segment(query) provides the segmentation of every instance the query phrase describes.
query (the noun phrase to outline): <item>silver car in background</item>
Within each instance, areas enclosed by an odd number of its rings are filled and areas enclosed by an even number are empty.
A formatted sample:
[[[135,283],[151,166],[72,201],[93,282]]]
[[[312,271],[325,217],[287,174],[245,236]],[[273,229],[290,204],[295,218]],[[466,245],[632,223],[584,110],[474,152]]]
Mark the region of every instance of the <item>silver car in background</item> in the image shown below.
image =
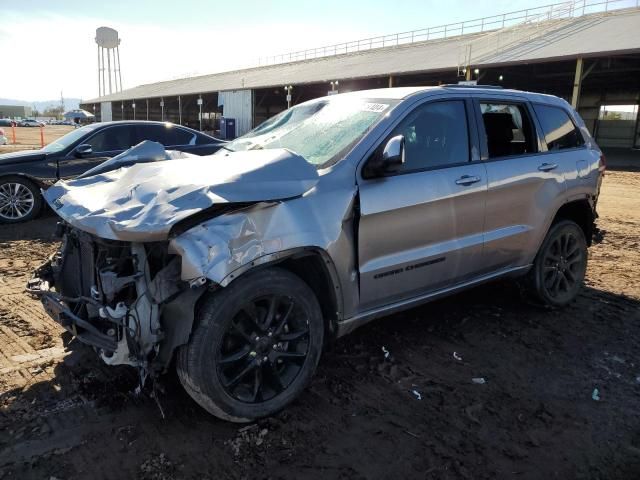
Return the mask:
[[[605,160],[579,116],[565,101],[552,96],[490,88],[445,86],[362,91],[320,98],[290,108],[208,157],[165,154],[152,144],[143,144],[75,180],[59,182],[45,192],[45,199],[60,217],[61,250],[37,271],[27,288],[40,297],[48,313],[81,341],[93,346],[105,362],[138,367],[142,379],[156,377],[168,367],[175,352],[180,380],[191,396],[210,413],[238,423],[273,414],[299,395],[312,377],[327,339],[345,334],[373,319],[501,277],[517,276],[541,303],[559,308],[574,300],[583,282],[596,214],[595,210]]]

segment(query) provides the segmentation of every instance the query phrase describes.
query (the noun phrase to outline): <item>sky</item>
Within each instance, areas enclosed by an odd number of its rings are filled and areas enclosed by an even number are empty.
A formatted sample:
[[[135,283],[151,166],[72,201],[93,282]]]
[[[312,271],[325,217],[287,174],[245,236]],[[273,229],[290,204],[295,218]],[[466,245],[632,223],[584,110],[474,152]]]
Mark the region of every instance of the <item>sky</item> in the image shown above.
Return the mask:
[[[107,2],[92,0],[0,0],[0,97],[33,101],[57,99],[62,91],[65,97],[95,98],[98,94],[96,28],[104,25],[119,31],[122,81],[124,89],[141,84],[259,65],[260,58],[304,49],[467,20],[550,4],[550,0],[385,0],[324,0],[319,2],[260,0],[217,1],[213,0],[111,0]]]

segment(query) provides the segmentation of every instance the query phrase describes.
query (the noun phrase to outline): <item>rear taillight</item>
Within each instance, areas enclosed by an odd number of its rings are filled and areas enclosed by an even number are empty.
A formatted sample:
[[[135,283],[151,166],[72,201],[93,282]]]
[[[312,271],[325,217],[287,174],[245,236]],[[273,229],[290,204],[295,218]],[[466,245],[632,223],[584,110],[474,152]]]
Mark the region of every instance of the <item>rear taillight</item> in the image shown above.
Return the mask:
[[[604,172],[606,169],[606,158],[604,154],[602,153],[601,152],[599,163],[599,170],[600,172]]]

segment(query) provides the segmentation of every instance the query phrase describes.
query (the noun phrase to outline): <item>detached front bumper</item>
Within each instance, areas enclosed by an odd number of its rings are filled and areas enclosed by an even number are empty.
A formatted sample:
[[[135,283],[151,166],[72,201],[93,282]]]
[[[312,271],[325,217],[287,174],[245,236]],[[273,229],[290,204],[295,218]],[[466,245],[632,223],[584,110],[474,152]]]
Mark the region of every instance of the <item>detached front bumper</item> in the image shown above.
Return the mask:
[[[46,312],[55,322],[59,324],[81,342],[99,349],[111,352],[116,351],[117,343],[114,338],[102,332],[92,324],[73,313],[69,304],[90,304],[100,308],[99,303],[90,298],[84,297],[68,298],[51,290],[53,277],[50,260],[36,270],[33,278],[28,281],[26,291],[40,299]]]

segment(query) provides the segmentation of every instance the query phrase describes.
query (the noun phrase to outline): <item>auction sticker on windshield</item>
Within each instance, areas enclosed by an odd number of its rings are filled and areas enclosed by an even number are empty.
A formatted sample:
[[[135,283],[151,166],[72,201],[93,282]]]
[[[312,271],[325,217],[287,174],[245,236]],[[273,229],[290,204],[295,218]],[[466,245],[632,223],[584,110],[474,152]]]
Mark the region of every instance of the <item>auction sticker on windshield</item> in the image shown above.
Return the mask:
[[[362,106],[361,111],[365,111],[378,113],[382,112],[388,108],[389,104],[376,103],[372,103],[366,102],[368,103],[363,103]]]

